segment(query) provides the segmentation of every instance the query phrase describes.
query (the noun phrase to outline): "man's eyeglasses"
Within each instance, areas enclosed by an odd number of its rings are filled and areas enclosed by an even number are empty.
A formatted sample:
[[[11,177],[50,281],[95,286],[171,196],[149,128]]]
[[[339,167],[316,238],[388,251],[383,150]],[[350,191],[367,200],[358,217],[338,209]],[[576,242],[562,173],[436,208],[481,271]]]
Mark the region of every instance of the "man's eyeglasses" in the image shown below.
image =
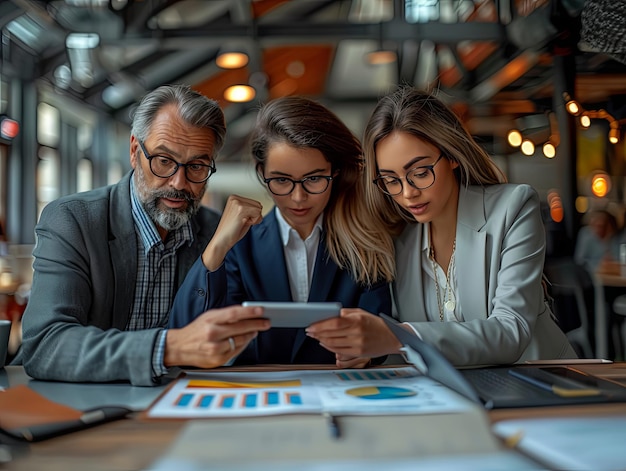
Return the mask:
[[[184,168],[186,179],[193,183],[202,183],[208,180],[211,175],[217,171],[214,164],[209,165],[198,163],[192,163],[182,164],[169,157],[162,155],[150,155],[147,151],[142,141],[137,139],[143,153],[148,160],[152,173],[156,176],[162,178],[168,178],[174,175],[180,167]]]
[[[290,194],[294,189],[296,184],[301,184],[303,189],[308,193],[313,194],[320,194],[326,191],[334,177],[330,176],[310,176],[299,180],[295,180],[285,177],[281,177],[263,178],[264,183],[268,186],[270,192],[278,196],[285,196]]]
[[[406,173],[404,178],[411,187],[420,190],[426,189],[433,185],[435,181],[435,175],[434,168],[444,155],[440,154],[436,161],[431,165],[420,166],[409,169]],[[382,192],[390,196],[395,196],[403,193],[403,185],[402,178],[388,175],[378,175],[373,181]]]

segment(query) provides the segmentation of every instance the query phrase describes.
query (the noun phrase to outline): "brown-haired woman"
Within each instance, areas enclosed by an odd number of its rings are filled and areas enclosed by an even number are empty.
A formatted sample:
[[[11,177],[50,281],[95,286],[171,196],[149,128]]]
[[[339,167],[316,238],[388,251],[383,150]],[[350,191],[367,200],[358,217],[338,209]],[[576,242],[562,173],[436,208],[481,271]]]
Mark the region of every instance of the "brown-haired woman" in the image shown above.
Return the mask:
[[[187,300],[179,294],[170,323],[174,327],[186,324],[208,308],[253,301],[339,302],[343,305],[342,316],[354,309],[375,314],[391,311],[391,299],[388,283],[392,278],[393,255],[391,240],[383,245],[383,228],[371,225],[372,216],[364,195],[362,150],[359,141],[339,118],[323,105],[307,98],[294,96],[275,99],[261,108],[253,131],[251,149],[258,177],[267,189],[276,207],[263,217],[261,204],[257,201],[235,195],[229,197],[217,231],[191,275],[199,281],[195,284],[207,291],[206,299],[190,290]],[[275,328],[260,334],[237,359],[237,363],[335,363],[340,367],[355,367],[367,365],[369,358],[332,353],[306,334],[304,329]],[[353,322],[342,317],[337,322],[337,329],[347,328]]]

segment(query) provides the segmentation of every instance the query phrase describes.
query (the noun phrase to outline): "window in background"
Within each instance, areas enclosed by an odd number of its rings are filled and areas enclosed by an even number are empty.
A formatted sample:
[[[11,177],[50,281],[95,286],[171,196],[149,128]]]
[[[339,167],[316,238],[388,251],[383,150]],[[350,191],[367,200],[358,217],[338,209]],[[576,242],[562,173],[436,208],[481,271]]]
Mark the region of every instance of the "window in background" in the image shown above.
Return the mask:
[[[58,150],[48,147],[41,146],[39,150],[39,162],[37,168],[37,193],[38,219],[45,205],[59,197],[60,165]]]
[[[78,161],[77,166],[77,191],[80,192],[91,190],[93,187],[93,166],[91,161],[87,158],[83,158]]]
[[[108,184],[117,183],[122,177],[124,173],[123,167],[120,161],[114,160],[109,162],[108,169],[108,174],[107,176],[108,180]]]
[[[38,219],[45,205],[60,196],[60,161],[58,149],[60,138],[60,114],[58,109],[46,103],[42,102],[38,104],[37,115],[37,139],[40,146],[38,154],[39,160],[37,167],[37,197]]]
[[[45,146],[56,148],[58,148],[60,137],[60,125],[61,123],[59,110],[51,105],[42,102],[38,105],[37,114],[37,139],[39,144]]]
[[[0,144],[0,222],[5,221],[6,215],[6,200],[7,202],[6,193],[6,165],[8,157],[8,148],[4,145]],[[0,76],[0,114],[4,112],[7,108],[8,84]]]
[[[93,189],[93,163],[89,157],[93,139],[93,127],[88,123],[79,125],[77,135],[77,145],[79,152],[82,157],[77,163],[76,175],[77,175],[76,191],[80,192]]]
[[[7,200],[6,195],[6,165],[8,152],[8,148],[4,145],[0,144],[0,223],[4,222],[6,218],[6,210],[7,212],[6,203]]]

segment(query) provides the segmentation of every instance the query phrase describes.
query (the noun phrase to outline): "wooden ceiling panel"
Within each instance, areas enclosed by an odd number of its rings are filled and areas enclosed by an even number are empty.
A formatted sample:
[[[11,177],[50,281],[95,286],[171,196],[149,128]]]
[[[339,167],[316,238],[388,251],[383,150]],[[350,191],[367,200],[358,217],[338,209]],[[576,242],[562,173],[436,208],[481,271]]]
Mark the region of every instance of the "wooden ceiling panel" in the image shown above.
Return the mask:
[[[249,72],[247,67],[244,68],[228,70],[224,70],[212,76],[208,79],[193,86],[195,90],[204,95],[214,99],[219,103],[222,108],[226,107],[231,103],[224,99],[224,91],[229,87],[236,84],[248,84]]]
[[[263,55],[264,70],[268,78],[269,99],[287,95],[323,95],[325,87],[326,78],[328,74],[335,48],[331,45],[300,45],[298,46],[275,47],[264,50]]]
[[[258,18],[264,15],[270,11],[276,8],[285,3],[287,3],[291,0],[256,0],[251,2],[252,12],[254,18]]]

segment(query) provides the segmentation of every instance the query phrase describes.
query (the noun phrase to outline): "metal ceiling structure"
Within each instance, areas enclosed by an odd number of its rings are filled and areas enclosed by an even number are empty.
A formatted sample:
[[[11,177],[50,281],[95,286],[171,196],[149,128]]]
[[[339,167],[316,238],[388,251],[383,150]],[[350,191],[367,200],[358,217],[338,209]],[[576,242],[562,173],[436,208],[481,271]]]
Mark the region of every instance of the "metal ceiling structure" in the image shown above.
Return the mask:
[[[487,139],[500,138],[515,119],[554,108],[554,67],[561,67],[566,56],[575,89],[571,93],[589,109],[595,106],[620,108],[619,100],[626,95],[626,65],[603,51],[583,51],[580,46],[582,0],[53,0],[0,0],[0,28],[2,32],[2,75],[34,81],[128,123],[129,109],[146,91],[164,83],[185,82],[224,105],[230,134],[225,151],[226,157],[237,157],[259,103],[284,94],[304,94],[321,100],[334,109],[351,109],[340,116],[360,128],[372,105],[383,94],[404,83],[438,91],[467,122],[472,132]],[[220,52],[228,49],[244,51],[251,59],[244,68],[223,71],[214,62]],[[234,84],[250,84],[257,90],[255,101],[235,105],[222,99],[225,88]],[[371,64],[366,60],[367,54],[382,49],[393,52],[397,60],[384,64]]]

